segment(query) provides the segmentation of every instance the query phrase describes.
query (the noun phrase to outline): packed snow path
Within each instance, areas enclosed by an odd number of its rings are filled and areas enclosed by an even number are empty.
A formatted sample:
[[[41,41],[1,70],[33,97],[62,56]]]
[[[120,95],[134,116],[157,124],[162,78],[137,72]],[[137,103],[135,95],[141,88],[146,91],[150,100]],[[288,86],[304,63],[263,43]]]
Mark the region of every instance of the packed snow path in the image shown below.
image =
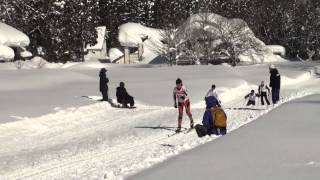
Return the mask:
[[[253,84],[262,79],[266,79],[267,73],[260,73],[266,70],[268,66],[240,67],[233,69],[222,66],[213,67],[205,66],[194,66],[196,67],[168,68],[127,68],[111,69],[110,79],[114,81],[113,86],[123,78],[123,71],[133,74],[126,79],[129,83],[129,89],[139,101],[136,109],[116,109],[105,103],[97,102],[93,104],[81,107],[62,108],[56,112],[35,118],[21,118],[14,122],[0,124],[0,175],[1,179],[119,179],[129,174],[134,173],[164,160],[171,156],[176,155],[184,151],[213,140],[215,136],[199,139],[193,131],[187,134],[179,134],[169,138],[167,134],[172,134],[177,124],[177,110],[172,107],[172,90],[174,82],[174,77],[182,77],[191,90],[192,113],[196,123],[200,123],[202,118],[204,104],[202,100],[207,89],[203,89],[213,81],[226,86],[221,88],[221,97],[228,114],[228,130],[230,131],[257,118],[273,109],[273,106],[266,107],[260,106],[255,107],[262,110],[235,110],[226,108],[244,107],[243,95],[257,86]],[[290,64],[282,67],[282,73],[285,82],[281,93],[282,99],[280,103],[312,93],[319,92],[319,80],[309,71],[311,66],[302,67],[298,66],[292,68]],[[66,78],[72,82],[76,82],[80,84],[79,79],[74,75],[81,75],[81,79],[85,79],[84,83],[93,84],[92,71],[60,71],[67,74]],[[183,127],[189,127],[189,122],[184,115]],[[70,99],[70,95],[60,91],[57,95],[65,96]],[[4,87],[18,91],[18,88],[8,86]],[[89,95],[95,88],[88,91],[81,90]],[[214,77],[207,76],[214,71]],[[0,97],[4,96],[7,92],[3,92]],[[60,87],[65,86],[64,81]],[[146,72],[151,76],[145,76]],[[97,71],[93,71],[95,76]],[[59,86],[59,82],[54,85]],[[190,70],[194,71],[191,75]]]
[[[133,180],[146,180],[150,179],[154,180],[171,179],[187,180],[200,179],[218,179],[229,180],[240,179],[253,180],[257,179],[264,180],[301,179],[318,180],[320,176],[320,146],[319,142],[320,130],[319,132],[320,123],[319,119],[320,95],[312,95],[285,104],[276,109],[255,121],[225,136],[177,156],[154,167],[128,179]]]

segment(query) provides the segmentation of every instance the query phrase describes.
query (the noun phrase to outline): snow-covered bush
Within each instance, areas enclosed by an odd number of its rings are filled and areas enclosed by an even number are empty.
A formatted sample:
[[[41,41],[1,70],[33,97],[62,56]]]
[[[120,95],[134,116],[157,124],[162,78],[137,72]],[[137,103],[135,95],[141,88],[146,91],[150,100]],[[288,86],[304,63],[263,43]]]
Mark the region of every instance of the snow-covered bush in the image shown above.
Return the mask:
[[[15,63],[14,64],[16,68],[20,70],[20,68],[21,70],[24,64],[24,61],[22,60],[17,60],[13,62]]]
[[[278,45],[267,45],[267,49],[269,50],[274,54],[280,55],[284,57],[286,55],[286,51],[285,47]]]
[[[30,60],[34,66],[38,69],[40,69],[44,67],[48,62],[41,57],[37,56],[35,57]]]
[[[194,52],[189,55],[196,59],[200,59],[203,64],[207,64],[215,60],[217,55],[225,54],[228,57],[229,63],[235,66],[238,60],[240,55],[250,50],[250,51],[255,50],[256,52],[261,51],[262,47],[265,46],[264,43],[255,37],[253,32],[248,26],[246,22],[241,19],[231,19],[212,13],[199,13],[191,16],[178,28],[175,34],[175,40],[178,45],[177,50],[178,52]]]

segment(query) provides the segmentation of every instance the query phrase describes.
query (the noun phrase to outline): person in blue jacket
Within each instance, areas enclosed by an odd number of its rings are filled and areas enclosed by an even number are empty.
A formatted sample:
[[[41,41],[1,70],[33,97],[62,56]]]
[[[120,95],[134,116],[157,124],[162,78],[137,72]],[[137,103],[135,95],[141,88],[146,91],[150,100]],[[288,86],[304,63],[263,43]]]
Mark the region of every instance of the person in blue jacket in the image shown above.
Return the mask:
[[[209,96],[205,98],[206,104],[206,110],[204,114],[202,124],[206,127],[207,131],[208,136],[209,135],[213,134],[218,135],[225,135],[227,132],[226,128],[218,128],[214,126],[214,120],[210,110],[211,108],[216,106],[220,107],[221,106],[219,102],[216,97],[212,96]]]

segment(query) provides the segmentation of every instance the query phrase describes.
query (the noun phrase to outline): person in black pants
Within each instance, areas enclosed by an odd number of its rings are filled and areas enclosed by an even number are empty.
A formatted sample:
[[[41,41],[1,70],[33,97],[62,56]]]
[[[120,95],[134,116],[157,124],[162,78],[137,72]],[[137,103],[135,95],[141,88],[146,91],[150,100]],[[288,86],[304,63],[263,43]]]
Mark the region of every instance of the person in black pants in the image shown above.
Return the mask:
[[[270,96],[270,88],[266,85],[265,85],[264,81],[261,81],[261,84],[259,85],[258,92],[260,95],[261,101],[261,105],[264,105],[264,98],[266,101],[267,105],[270,105],[270,103],[268,99],[268,94],[269,94]],[[267,91],[268,93],[267,95]]]
[[[123,107],[128,107],[128,104],[130,104],[130,107],[134,107],[134,98],[130,95],[128,94],[126,89],[125,86],[124,82],[120,82],[120,86],[119,87],[118,86],[116,90],[117,102],[121,104],[122,104]]]
[[[251,90],[251,92],[245,96],[245,100],[246,99],[248,98],[247,106],[253,105],[254,107],[256,103],[255,102],[256,98],[259,97],[259,94],[255,93],[254,90]]]
[[[110,100],[108,98],[108,84],[109,80],[106,76],[106,74],[107,70],[105,68],[101,68],[99,75],[100,79],[100,84],[99,88],[101,93],[102,93],[102,100],[100,101],[106,101]]]
[[[273,104],[275,104],[279,101],[280,97],[279,99],[280,92],[281,82],[281,77],[279,72],[277,68],[272,64],[272,66],[271,64],[269,68],[270,74],[270,82],[269,86],[271,87],[272,91],[272,98]]]

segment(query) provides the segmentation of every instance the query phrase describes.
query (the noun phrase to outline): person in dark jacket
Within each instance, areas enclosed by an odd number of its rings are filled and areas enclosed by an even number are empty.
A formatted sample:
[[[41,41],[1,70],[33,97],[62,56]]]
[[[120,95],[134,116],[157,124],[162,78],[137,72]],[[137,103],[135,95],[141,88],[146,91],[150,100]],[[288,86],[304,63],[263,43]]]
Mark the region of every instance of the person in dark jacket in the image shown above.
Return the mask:
[[[279,100],[280,92],[281,82],[281,78],[280,73],[279,73],[277,68],[272,64],[272,66],[271,64],[269,68],[270,74],[270,82],[269,86],[271,87],[272,95],[272,100],[273,104],[276,104]]]
[[[128,94],[126,89],[125,86],[124,82],[120,82],[119,88],[118,86],[116,90],[117,102],[123,105],[123,107],[128,107],[128,105],[129,103],[131,108],[132,107],[134,106],[134,98],[130,95]]]
[[[108,95],[108,84],[109,80],[106,75],[107,70],[105,68],[101,68],[99,75],[100,79],[100,84],[99,88],[101,93],[102,93],[102,100],[100,101],[107,101],[109,100]]]

